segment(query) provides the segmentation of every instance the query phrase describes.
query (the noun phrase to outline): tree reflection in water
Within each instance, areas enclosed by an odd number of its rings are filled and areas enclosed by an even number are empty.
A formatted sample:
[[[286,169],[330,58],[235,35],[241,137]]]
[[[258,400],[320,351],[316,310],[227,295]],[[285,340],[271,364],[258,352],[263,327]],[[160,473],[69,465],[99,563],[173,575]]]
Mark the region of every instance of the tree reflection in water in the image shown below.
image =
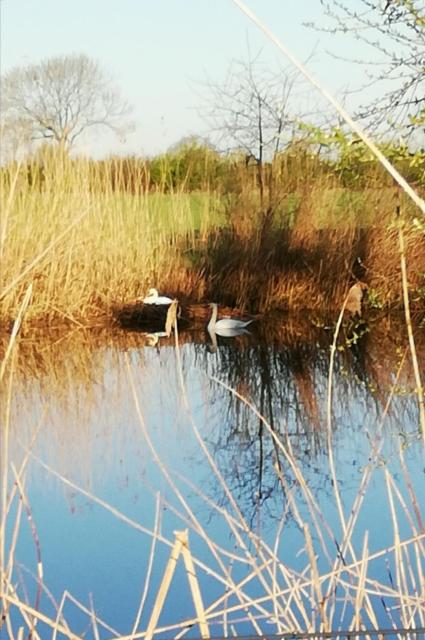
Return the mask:
[[[330,479],[318,457],[326,456],[328,444],[325,419],[330,349],[333,337],[332,331],[317,329],[298,320],[281,327],[262,324],[252,336],[242,335],[234,339],[218,338],[213,350],[195,344],[196,357],[210,374],[242,396],[258,410],[284,445],[293,452],[304,472],[321,475],[321,483],[315,488],[318,495],[324,491],[331,495],[333,491]],[[355,432],[366,428],[371,430],[371,438],[395,379],[397,370],[401,366],[401,382],[397,390],[404,392],[392,404],[392,423],[396,431],[413,429],[417,422],[417,409],[413,392],[414,384],[409,362],[401,359],[404,329],[402,318],[389,317],[369,326],[363,321],[351,321],[344,326],[338,341],[338,352],[334,372],[334,397],[332,423],[338,441],[338,429]],[[221,426],[209,443],[234,494],[253,518],[266,508],[266,513],[278,517],[285,505],[285,491],[297,485],[295,479],[285,464],[281,451],[265,429],[263,421],[254,415],[251,409],[227,389],[217,388],[218,402],[223,409]],[[425,343],[422,332],[418,345],[420,362],[425,363]],[[285,489],[278,478],[285,474]],[[360,460],[352,459],[353,468],[360,464]],[[368,424],[362,424],[367,415]]]

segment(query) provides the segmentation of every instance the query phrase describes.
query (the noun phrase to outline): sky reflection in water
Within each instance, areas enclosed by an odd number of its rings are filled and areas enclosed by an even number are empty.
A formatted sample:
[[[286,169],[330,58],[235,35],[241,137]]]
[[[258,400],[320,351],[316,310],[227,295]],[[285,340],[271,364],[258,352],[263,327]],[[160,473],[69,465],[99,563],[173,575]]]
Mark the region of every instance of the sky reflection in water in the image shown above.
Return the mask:
[[[314,526],[290,466],[254,412],[211,376],[230,386],[260,410],[285,445],[291,447],[309,487],[338,542],[342,536],[328,460],[326,422],[326,395],[330,337],[305,344],[302,339],[285,346],[244,335],[237,339],[219,339],[216,353],[209,352],[204,334],[182,344],[178,356],[171,340],[157,347],[147,347],[141,334],[75,342],[71,339],[22,352],[26,368],[19,369],[15,386],[10,459],[19,465],[23,446],[28,446],[38,423],[40,427],[33,450],[34,455],[76,486],[69,486],[33,458],[27,473],[27,493],[40,540],[45,583],[58,601],[65,588],[89,608],[91,600],[99,617],[120,633],[131,633],[148,569],[151,537],[118,518],[76,488],[82,488],[149,530],[155,529],[155,506],[159,504],[159,529],[170,544],[156,543],[151,582],[139,628],[145,628],[174,540],[174,531],[187,528],[189,516],[158,464],[143,432],[143,424],[157,454],[182,496],[213,540],[233,553],[235,544],[226,521],[207,500],[233,512],[225,491],[212,470],[193,432],[195,424],[238,506],[254,533],[273,546],[281,518],[285,517],[278,558],[300,573],[308,562],[301,533],[287,498],[292,491],[303,518],[310,523],[315,545]],[[363,469],[367,465],[394,374],[381,351],[374,353],[370,341],[367,349],[357,345],[339,352],[334,378],[333,423],[333,456],[346,519],[357,494]],[[408,494],[399,459],[401,449],[422,513],[425,501],[423,448],[417,433],[418,418],[414,397],[408,392],[411,382],[407,369],[402,372],[390,415],[384,423],[385,442],[355,529],[356,554],[360,558],[365,530],[369,530],[369,552],[393,545],[394,535],[385,479],[388,469],[407,500]],[[192,616],[194,611],[181,558],[160,621],[163,626]],[[35,572],[36,561],[33,537],[25,522],[21,531],[16,557],[29,592],[34,594],[34,582],[27,570]],[[224,593],[223,586],[197,568],[205,606]],[[217,571],[217,564],[202,539],[190,530],[190,547],[193,555]],[[68,622],[81,634],[87,627],[87,618],[69,603],[64,607]],[[390,580],[383,560],[371,573],[387,584]],[[405,517],[399,517],[401,539],[413,535]],[[392,622],[383,609],[377,612],[380,623],[387,628]],[[234,580],[246,574],[236,561],[231,568]],[[42,607],[54,617],[54,608],[44,594]],[[318,569],[325,571],[329,563],[318,553]],[[252,581],[250,596],[262,594],[260,586]],[[275,467],[278,456],[280,474],[287,485],[284,492]],[[277,627],[262,621],[264,632],[274,632]],[[252,632],[249,623],[239,625],[238,632]],[[223,632],[223,625],[211,628],[215,635]],[[133,383],[140,410],[138,414],[132,389]],[[200,635],[197,627],[189,634]]]

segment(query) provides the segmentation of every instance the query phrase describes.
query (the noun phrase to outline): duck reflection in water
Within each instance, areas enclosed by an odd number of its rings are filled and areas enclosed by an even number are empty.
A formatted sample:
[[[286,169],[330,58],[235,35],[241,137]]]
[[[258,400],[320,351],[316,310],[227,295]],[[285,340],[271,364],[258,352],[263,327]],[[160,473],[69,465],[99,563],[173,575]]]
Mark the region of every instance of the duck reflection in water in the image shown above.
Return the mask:
[[[168,333],[164,331],[158,331],[160,332],[147,333],[145,334],[147,346],[152,347],[156,347],[156,348],[159,353],[159,339],[165,337],[169,337]]]
[[[177,312],[178,302],[177,300],[173,300],[168,308],[165,325],[165,330],[148,333],[145,334],[148,346],[155,347],[159,353],[159,339],[164,337],[169,338],[171,334],[177,320]]]

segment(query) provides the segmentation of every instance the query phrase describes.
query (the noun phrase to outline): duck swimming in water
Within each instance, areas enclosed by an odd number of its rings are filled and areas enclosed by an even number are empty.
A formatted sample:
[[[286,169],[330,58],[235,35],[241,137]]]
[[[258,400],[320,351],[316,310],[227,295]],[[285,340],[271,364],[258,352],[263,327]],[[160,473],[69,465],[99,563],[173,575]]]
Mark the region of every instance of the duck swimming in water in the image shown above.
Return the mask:
[[[247,333],[246,327],[253,322],[253,319],[245,320],[241,320],[233,318],[223,318],[217,321],[218,307],[217,303],[211,303],[212,312],[210,320],[207,326],[208,333],[215,333],[219,335],[230,337],[234,337],[243,333]]]

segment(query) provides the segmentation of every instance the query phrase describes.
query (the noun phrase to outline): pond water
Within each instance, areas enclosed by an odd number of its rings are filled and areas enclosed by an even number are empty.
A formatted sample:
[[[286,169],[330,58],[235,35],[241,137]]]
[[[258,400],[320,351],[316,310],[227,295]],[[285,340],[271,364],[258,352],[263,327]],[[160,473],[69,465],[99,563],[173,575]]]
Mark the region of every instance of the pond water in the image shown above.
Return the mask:
[[[8,622],[3,621],[4,637],[16,637],[20,627],[28,628],[34,608],[45,616],[35,627],[40,638],[67,637],[51,627],[57,624],[84,638],[139,637],[148,627],[172,551],[180,552],[178,532],[188,530],[188,544],[178,556],[158,617],[158,637],[199,636],[205,628],[190,623],[203,608],[211,636],[327,629],[425,627],[424,545],[425,459],[404,324],[388,317],[370,326],[345,327],[339,336],[332,376],[331,401],[328,405],[329,363],[333,331],[310,319],[292,320],[233,338],[218,338],[216,346],[204,332],[179,334],[178,348],[173,337],[156,340],[140,332],[82,331],[21,340],[14,360],[13,378],[6,376],[3,406],[10,406],[2,451],[2,486],[16,491],[6,517],[3,567],[10,561]],[[421,328],[416,331],[419,362],[424,376],[425,337]],[[43,578],[37,578],[37,564],[42,562]],[[2,509],[5,514],[6,497],[3,490]]]

